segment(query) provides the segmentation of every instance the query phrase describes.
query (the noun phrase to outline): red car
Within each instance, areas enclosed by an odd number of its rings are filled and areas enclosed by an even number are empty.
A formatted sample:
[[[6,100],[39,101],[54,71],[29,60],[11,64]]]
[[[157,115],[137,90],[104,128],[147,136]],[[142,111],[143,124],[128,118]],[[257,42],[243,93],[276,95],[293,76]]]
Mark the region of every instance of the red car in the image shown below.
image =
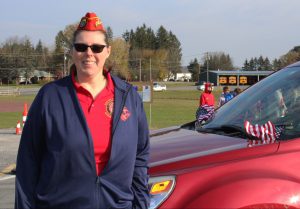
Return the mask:
[[[204,124],[192,122],[184,125],[155,131],[151,133],[151,151],[149,188],[151,195],[151,203],[150,208],[265,208],[300,208],[300,61],[272,74],[246,90],[215,111]]]

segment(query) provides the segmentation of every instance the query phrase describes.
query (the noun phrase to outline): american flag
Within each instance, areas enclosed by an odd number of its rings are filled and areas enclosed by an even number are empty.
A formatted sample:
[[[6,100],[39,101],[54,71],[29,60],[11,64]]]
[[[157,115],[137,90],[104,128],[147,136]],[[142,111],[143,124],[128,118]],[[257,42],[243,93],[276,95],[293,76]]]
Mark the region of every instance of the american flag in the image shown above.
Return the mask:
[[[268,144],[273,143],[278,139],[284,128],[283,126],[274,127],[276,126],[270,121],[262,125],[257,125],[259,124],[252,125],[249,121],[245,121],[244,126],[248,135],[255,138],[254,140],[249,140],[249,146],[251,146],[261,144]]]
[[[203,105],[197,109],[196,115],[196,119],[200,124],[203,121],[205,121],[209,119],[214,116],[214,106],[211,106],[206,104],[204,105]]]

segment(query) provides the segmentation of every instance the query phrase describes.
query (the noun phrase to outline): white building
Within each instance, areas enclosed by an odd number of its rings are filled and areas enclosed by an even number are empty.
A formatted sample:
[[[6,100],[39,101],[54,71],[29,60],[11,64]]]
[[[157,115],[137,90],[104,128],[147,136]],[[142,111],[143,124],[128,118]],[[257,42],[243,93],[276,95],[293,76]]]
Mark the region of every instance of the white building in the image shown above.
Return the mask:
[[[189,72],[187,67],[182,67],[181,70],[182,72],[181,73],[177,73],[176,75],[176,79],[174,80],[179,81],[188,81],[188,82],[190,81],[192,77],[192,73]]]

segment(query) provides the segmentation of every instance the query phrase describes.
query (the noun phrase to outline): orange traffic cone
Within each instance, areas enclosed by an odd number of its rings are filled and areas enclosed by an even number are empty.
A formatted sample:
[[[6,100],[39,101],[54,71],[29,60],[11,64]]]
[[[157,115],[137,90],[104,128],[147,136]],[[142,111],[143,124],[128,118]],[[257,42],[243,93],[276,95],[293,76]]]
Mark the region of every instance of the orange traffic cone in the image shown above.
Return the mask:
[[[23,117],[23,127],[24,127],[27,117],[28,112],[27,107],[27,103],[24,103]]]
[[[21,134],[21,126],[20,121],[18,121],[16,127],[16,134],[19,135]]]

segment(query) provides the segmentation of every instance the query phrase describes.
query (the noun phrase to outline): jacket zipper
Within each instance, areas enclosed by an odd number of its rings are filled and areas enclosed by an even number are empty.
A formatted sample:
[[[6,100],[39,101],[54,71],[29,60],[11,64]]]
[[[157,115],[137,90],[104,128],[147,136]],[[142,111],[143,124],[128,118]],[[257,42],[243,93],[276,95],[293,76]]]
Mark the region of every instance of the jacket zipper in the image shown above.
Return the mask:
[[[96,201],[97,205],[96,203],[97,208],[101,209],[99,208],[101,208],[100,203],[100,176],[97,176],[96,179]]]
[[[113,129],[112,132],[112,137],[110,138],[113,138],[114,132],[120,119],[121,113],[122,115],[123,108],[124,108],[127,97],[128,94],[132,86],[130,85],[126,92],[125,93],[122,98],[122,102],[120,106],[121,108],[119,110],[117,120],[115,127],[114,131]],[[97,175],[96,180],[96,184],[97,190],[96,188],[97,196],[96,194],[97,205],[98,207],[96,208],[101,208],[100,199],[100,183],[101,181],[100,176]],[[95,167],[95,171],[96,169],[96,165],[94,161]],[[109,164],[109,161],[108,162]],[[104,169],[105,171],[105,168]]]

